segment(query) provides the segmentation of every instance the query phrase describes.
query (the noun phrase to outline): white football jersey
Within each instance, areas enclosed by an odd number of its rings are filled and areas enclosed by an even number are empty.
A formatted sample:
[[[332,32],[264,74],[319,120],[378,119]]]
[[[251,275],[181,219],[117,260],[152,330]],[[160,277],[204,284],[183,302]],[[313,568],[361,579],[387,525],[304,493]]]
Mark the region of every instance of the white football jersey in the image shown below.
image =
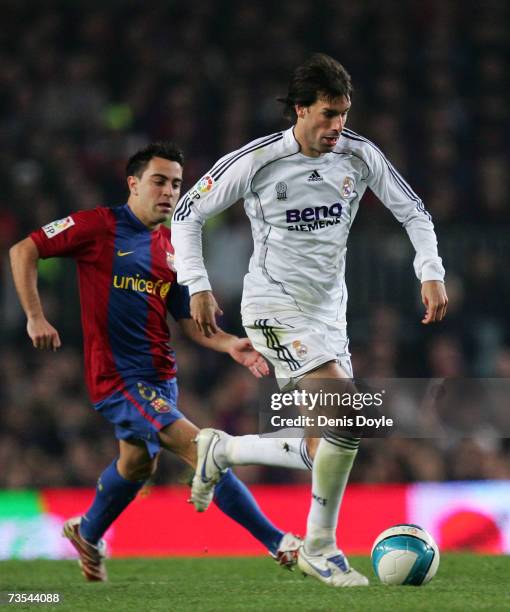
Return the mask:
[[[187,285],[191,294],[211,288],[202,257],[201,228],[205,221],[243,198],[245,210],[251,222],[254,250],[244,282],[242,305],[243,321],[301,313],[345,328],[347,291],[345,283],[346,246],[349,232],[365,189],[370,188],[405,228],[416,251],[414,266],[417,277],[422,281],[444,279],[444,270],[437,249],[437,242],[432,222],[420,199],[375,145],[351,130],[344,129],[333,152],[314,158],[303,155],[291,129],[256,140],[220,159],[178,203],[172,220],[172,240],[179,283]]]

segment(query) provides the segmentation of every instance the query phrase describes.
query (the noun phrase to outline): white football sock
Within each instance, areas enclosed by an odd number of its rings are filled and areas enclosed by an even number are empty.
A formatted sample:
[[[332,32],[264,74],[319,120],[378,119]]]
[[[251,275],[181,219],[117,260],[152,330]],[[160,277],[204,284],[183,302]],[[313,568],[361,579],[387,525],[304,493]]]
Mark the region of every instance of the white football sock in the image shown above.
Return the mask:
[[[283,437],[298,431],[294,430],[282,430],[279,432],[275,432],[271,437],[255,435],[233,436],[226,436],[219,441],[214,449],[214,460],[221,469],[237,465],[263,465],[305,470],[311,470],[312,462],[307,452],[306,442],[303,437]],[[272,437],[278,434],[279,437]]]
[[[332,552],[336,549],[336,532],[339,510],[348,479],[359,445],[359,439],[339,438],[325,440],[323,437],[319,444],[313,464],[312,475],[312,499],[307,521],[307,530],[305,540],[306,553],[313,554]]]

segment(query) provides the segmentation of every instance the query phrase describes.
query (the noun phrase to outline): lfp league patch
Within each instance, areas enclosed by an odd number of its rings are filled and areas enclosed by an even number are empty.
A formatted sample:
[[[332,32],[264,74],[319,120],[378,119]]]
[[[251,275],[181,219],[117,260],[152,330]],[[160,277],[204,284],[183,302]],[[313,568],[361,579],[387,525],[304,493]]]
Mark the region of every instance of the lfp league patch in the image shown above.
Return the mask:
[[[42,229],[46,236],[50,239],[71,227],[76,224],[71,216],[67,217],[62,219],[56,220],[42,227]]]

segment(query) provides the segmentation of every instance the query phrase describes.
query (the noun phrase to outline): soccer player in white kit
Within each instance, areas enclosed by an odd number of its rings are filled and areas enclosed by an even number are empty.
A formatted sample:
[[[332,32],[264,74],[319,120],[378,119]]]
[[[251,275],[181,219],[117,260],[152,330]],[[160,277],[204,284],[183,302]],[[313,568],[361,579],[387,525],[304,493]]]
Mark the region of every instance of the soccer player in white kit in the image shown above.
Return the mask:
[[[444,272],[431,219],[422,202],[374,143],[345,127],[352,91],[350,76],[340,63],[325,54],[316,54],[294,71],[284,103],[295,124],[289,129],[256,140],[220,159],[178,203],[173,217],[172,230],[179,284],[188,285],[191,296],[191,315],[206,337],[217,333],[216,316],[221,313],[212,292],[202,257],[201,229],[204,221],[242,199],[252,227],[254,250],[245,279],[241,309],[243,324],[255,348],[271,361],[281,386],[316,390],[317,379],[351,379],[352,373],[346,328],[347,291],[345,282],[346,242],[363,193],[369,187],[402,224],[415,248],[414,270],[421,283],[422,300],[426,309],[422,324],[443,320],[448,302],[444,286]],[[369,580],[351,567],[335,541],[338,515],[346,484],[359,444],[359,438],[328,429],[319,442],[313,463],[311,501],[304,544],[299,553],[298,564],[302,571],[332,586],[365,586]],[[221,441],[217,431],[209,429],[198,437],[199,463],[193,485],[197,497],[210,495],[223,466],[214,453]]]

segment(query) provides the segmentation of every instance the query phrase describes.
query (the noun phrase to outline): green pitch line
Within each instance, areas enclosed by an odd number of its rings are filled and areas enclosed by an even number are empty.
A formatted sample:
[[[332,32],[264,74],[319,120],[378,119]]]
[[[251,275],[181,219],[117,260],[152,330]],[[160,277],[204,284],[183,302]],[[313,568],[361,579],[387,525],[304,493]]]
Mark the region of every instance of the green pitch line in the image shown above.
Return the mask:
[[[466,555],[444,555],[436,579],[424,587],[389,587],[379,584],[373,574],[368,557],[352,557],[352,564],[371,578],[371,586],[367,588],[331,589],[309,577],[305,579],[298,571],[291,572],[281,569],[268,558],[188,558],[110,560],[108,565],[109,583],[84,583],[75,561],[0,561],[0,590],[4,599],[6,592],[60,593],[64,602],[58,605],[24,605],[0,606],[1,610],[34,610],[130,612],[233,611],[303,612],[322,611],[432,611],[510,610],[510,557]]]

